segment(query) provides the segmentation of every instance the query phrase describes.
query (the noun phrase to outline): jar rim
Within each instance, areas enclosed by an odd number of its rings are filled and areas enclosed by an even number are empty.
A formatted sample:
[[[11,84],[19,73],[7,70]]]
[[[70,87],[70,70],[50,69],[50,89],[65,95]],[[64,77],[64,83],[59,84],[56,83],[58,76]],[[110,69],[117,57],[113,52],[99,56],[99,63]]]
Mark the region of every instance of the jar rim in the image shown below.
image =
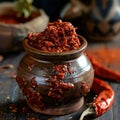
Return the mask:
[[[62,60],[60,59],[73,59],[78,57],[83,53],[86,48],[88,43],[87,42],[87,41],[83,36],[79,35],[78,36],[81,43],[80,47],[78,49],[72,50],[65,52],[61,52],[59,53],[55,52],[51,52],[43,51],[33,47],[28,44],[28,40],[26,37],[23,41],[23,46],[27,53],[36,58],[44,58],[44,57],[48,59],[50,58],[51,60],[54,56],[56,60],[58,59]]]

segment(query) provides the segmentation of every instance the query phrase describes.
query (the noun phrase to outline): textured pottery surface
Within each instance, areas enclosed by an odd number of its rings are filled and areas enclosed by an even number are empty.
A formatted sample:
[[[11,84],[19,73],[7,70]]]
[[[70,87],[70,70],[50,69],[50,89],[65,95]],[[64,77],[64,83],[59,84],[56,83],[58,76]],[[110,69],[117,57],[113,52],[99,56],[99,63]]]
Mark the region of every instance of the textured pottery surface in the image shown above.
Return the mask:
[[[68,20],[78,19],[78,23],[77,25],[81,32],[82,30],[83,32],[85,37],[87,37],[91,40],[98,41],[103,41],[118,40],[120,36],[120,0],[93,0],[89,1],[85,0],[71,0],[71,2],[65,7],[61,13],[61,16],[64,20],[64,18]]]
[[[6,52],[17,51],[21,50],[21,44],[23,40],[26,36],[29,31],[35,32],[39,31],[39,32],[44,30],[48,23],[49,19],[49,18],[44,11],[45,10],[40,9],[39,12],[40,10],[41,15],[35,18],[28,22],[24,23],[23,23],[12,25],[1,23],[0,24],[0,43],[1,41],[0,48],[0,52],[4,53]],[[2,15],[8,13],[9,13],[10,10],[13,9],[13,4],[11,3],[6,3],[2,2],[4,3],[0,3],[0,15]]]
[[[91,64],[89,60],[84,53],[85,47],[86,49],[87,44],[84,39],[80,37],[82,44],[82,46],[77,50],[66,52],[61,53],[56,53],[44,52],[36,49],[28,45],[27,38],[24,42],[24,46],[27,53],[23,58],[18,66],[17,79],[16,79],[23,93],[26,97],[27,102],[31,109],[32,109],[37,112],[52,115],[59,115],[68,114],[76,111],[80,109],[83,104],[83,96],[87,94],[89,91],[91,87],[93,80],[94,72]],[[66,72],[65,74],[65,78],[61,81],[65,82],[65,84],[69,83],[74,85],[74,87],[70,89],[61,89],[62,93],[63,94],[58,93],[60,92],[58,91],[51,93],[56,95],[53,97],[48,94],[50,92],[51,88],[48,82],[50,76],[56,75],[56,74],[53,69],[53,68],[57,66],[66,66],[71,72],[72,73]],[[31,78],[34,78],[34,83],[36,83],[36,88],[33,87],[33,79]],[[43,105],[44,103],[45,107],[46,108],[41,108],[42,103]],[[40,97],[42,100],[40,103],[35,101],[39,101]],[[53,81],[54,79],[53,78],[49,81]],[[36,95],[34,97],[34,94],[38,94]],[[54,87],[56,86],[54,83]],[[60,97],[56,96],[60,95]],[[57,87],[56,90],[58,89]]]

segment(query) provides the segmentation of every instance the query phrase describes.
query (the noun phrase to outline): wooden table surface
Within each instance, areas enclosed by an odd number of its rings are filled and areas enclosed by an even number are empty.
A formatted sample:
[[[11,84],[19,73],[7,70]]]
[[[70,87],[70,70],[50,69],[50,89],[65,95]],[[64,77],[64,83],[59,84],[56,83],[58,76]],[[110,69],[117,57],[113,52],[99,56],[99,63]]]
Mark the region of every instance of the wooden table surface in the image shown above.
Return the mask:
[[[35,117],[33,118],[39,118],[36,120],[78,120],[79,117],[79,113],[74,113],[69,115],[56,117],[46,116],[35,113],[31,110],[28,107],[22,95],[16,82],[14,78],[11,78],[16,72],[17,67],[22,57],[24,56],[25,52],[23,51],[24,52],[16,53],[12,53],[6,54],[4,55],[4,59],[0,64],[0,66],[8,64],[10,64],[14,65],[14,68],[3,70],[0,69],[0,120],[30,120],[29,118]],[[109,111],[103,115],[95,119],[96,120],[120,120],[120,84],[118,83],[113,82],[109,82],[115,92],[115,99],[114,103]],[[115,48],[119,48],[120,44],[120,42],[118,41],[112,41],[114,42],[102,43],[89,43],[88,46],[89,49],[93,48],[98,49],[100,45],[101,46],[104,46],[108,48],[111,47]],[[119,68],[119,72],[120,72],[120,68],[118,67]],[[36,119],[31,119],[31,120],[35,120]]]

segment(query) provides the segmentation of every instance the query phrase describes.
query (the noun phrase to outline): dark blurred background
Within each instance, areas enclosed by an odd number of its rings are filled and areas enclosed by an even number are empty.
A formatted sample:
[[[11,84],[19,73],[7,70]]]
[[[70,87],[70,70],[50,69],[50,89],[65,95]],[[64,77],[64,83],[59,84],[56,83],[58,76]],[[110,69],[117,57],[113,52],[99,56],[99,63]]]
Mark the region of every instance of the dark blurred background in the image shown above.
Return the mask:
[[[37,8],[41,8],[44,9],[44,10],[49,17],[50,17],[50,21],[54,21],[58,19],[59,17],[60,12],[62,9],[70,0],[34,0],[33,5],[37,7]],[[12,2],[16,0],[0,0],[0,2],[11,1]]]

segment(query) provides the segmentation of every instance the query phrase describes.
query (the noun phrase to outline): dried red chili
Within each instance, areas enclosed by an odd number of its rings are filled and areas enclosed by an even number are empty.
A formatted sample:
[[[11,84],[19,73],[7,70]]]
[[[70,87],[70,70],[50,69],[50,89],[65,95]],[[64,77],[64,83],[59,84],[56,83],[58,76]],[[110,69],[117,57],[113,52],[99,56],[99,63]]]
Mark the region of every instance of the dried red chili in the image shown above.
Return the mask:
[[[60,52],[58,53],[63,52],[77,49],[79,48],[81,44],[78,36],[76,33],[76,28],[74,28],[74,27],[71,23],[67,22],[62,22],[61,20],[57,20],[59,21],[49,23],[48,26],[43,32],[39,33],[34,33],[32,32],[28,33],[27,37],[28,41],[28,44],[33,47],[43,51],[54,52]]]
[[[90,105],[82,114],[80,118],[80,120],[83,120],[85,116],[90,115],[90,114],[95,116],[96,117],[97,117],[103,114],[108,110],[109,110],[113,103],[114,99],[114,92],[110,85],[105,82],[104,81],[97,78],[94,78],[93,84],[91,89],[97,94],[97,96],[94,100],[92,104],[91,102]]]
[[[95,76],[99,77],[103,79],[109,80],[117,82],[120,82],[120,73],[109,68],[105,66],[101,63],[95,59],[95,57],[88,53],[87,54],[87,55],[91,62],[95,71]]]

